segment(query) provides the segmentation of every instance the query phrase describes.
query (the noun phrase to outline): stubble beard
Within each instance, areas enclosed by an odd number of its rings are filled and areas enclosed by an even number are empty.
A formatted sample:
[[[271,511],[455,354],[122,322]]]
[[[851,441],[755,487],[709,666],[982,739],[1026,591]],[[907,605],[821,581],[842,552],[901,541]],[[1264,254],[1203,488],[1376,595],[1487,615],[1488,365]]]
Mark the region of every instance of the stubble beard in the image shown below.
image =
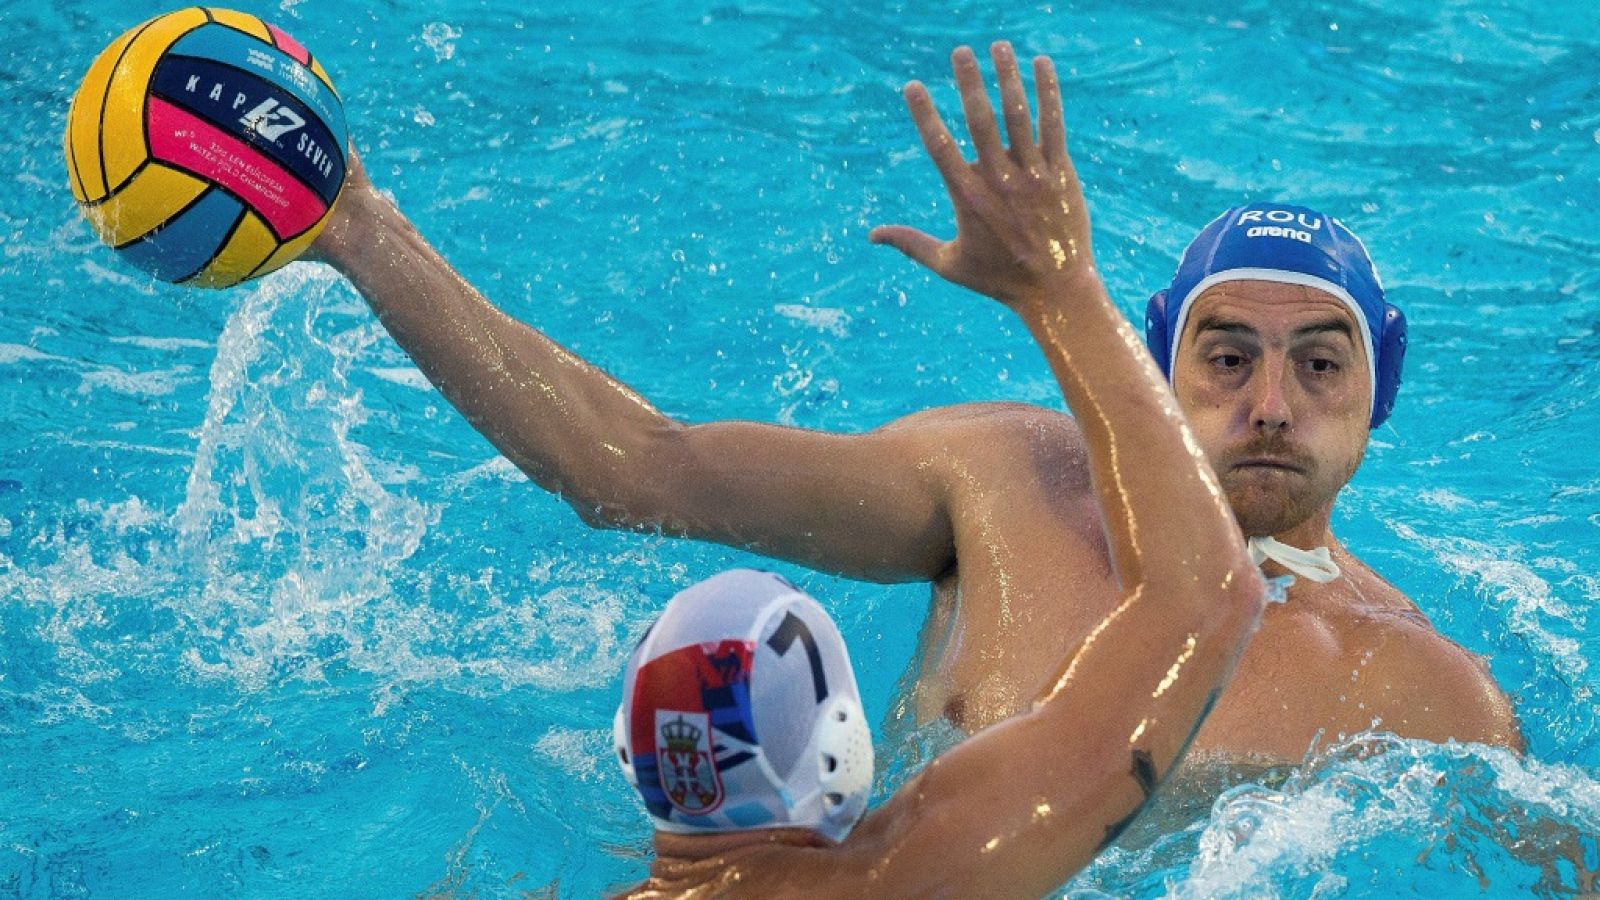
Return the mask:
[[[1238,484],[1239,479],[1224,479],[1224,491],[1239,526],[1245,537],[1271,536],[1282,533],[1298,526],[1310,519],[1323,505],[1307,491],[1280,490],[1270,491],[1257,484]]]

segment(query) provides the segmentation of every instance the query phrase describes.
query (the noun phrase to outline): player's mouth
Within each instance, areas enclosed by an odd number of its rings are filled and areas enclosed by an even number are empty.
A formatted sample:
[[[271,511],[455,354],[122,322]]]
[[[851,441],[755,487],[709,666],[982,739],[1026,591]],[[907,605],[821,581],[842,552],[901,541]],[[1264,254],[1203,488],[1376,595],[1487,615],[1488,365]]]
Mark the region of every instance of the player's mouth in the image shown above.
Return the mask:
[[[1269,456],[1255,456],[1244,458],[1235,462],[1231,468],[1235,470],[1286,471],[1304,475],[1304,469],[1289,459],[1281,457]]]

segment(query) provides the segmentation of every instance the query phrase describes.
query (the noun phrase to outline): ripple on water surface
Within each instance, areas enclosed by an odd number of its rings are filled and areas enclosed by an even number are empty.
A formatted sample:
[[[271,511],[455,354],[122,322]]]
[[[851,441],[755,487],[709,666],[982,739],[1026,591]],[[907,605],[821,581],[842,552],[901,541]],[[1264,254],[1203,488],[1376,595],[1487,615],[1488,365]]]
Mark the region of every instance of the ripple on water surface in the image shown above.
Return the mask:
[[[1600,30],[1587,3],[1192,4],[804,4],[647,2],[607,17],[575,4],[494,0],[354,10],[287,0],[243,5],[281,23],[330,63],[369,168],[456,265],[493,298],[689,420],[738,417],[857,432],[931,405],[1003,398],[1060,406],[1059,391],[1021,329],[1002,309],[942,285],[864,238],[869,226],[897,220],[948,235],[948,211],[896,91],[915,76],[954,114],[946,57],[952,45],[1003,35],[1060,63],[1076,162],[1091,195],[1101,272],[1130,315],[1168,278],[1184,240],[1220,209],[1248,199],[1299,199],[1337,214],[1365,238],[1413,329],[1405,388],[1334,521],[1345,541],[1415,599],[1446,635],[1482,657],[1513,697],[1531,755],[1363,736],[1282,772],[1197,772],[1068,889],[1070,896],[1372,896],[1562,891],[1600,828],[1592,605],[1600,598],[1600,484],[1582,441],[1600,431],[1597,215]],[[22,1],[0,15],[0,98],[18,121],[0,136],[14,178],[0,179],[0,404],[0,895],[303,896],[307,885],[338,885],[358,894],[594,895],[644,872],[649,832],[608,755],[617,671],[651,614],[678,587],[750,556],[653,537],[591,532],[559,500],[543,496],[450,410],[347,287],[319,268],[295,267],[227,295],[182,292],[130,274],[94,241],[66,195],[58,148],[66,101],[92,54],[133,22],[112,0]],[[874,717],[886,719],[927,601],[924,588],[867,586],[784,569],[838,611]],[[885,788],[900,783],[955,735],[900,727],[880,733]]]

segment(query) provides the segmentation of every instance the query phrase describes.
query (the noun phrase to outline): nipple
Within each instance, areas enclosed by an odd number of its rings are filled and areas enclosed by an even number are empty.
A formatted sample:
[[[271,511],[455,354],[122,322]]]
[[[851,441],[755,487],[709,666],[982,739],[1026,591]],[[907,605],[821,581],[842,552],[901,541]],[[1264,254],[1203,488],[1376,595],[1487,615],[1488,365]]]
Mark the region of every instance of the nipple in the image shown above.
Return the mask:
[[[1258,566],[1269,559],[1278,563],[1296,575],[1318,583],[1331,582],[1340,576],[1341,571],[1331,558],[1330,552],[1326,546],[1305,550],[1285,544],[1269,536],[1248,538],[1247,545],[1252,563]]]

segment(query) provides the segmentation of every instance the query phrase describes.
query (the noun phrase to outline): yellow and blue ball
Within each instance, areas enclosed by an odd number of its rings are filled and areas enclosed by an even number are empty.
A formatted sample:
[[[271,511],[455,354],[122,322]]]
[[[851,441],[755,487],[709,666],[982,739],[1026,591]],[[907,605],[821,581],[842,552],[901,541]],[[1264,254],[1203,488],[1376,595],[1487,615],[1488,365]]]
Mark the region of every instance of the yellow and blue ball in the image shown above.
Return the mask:
[[[68,116],[64,147],[73,193],[96,233],[125,260],[165,281],[224,288],[273,271],[302,254],[325,224],[345,182],[347,131],[341,102],[324,68],[305,48],[281,30],[248,14],[213,8],[188,8],[159,16],[125,33],[96,58],[74,97]]]

